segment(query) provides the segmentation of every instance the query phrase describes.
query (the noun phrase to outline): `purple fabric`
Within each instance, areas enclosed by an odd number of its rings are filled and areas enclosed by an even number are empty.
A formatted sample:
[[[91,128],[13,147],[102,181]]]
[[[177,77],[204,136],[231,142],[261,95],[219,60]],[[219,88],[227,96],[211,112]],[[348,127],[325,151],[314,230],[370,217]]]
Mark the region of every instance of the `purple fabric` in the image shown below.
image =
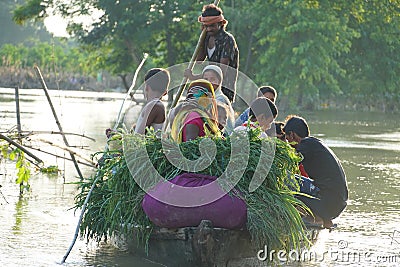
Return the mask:
[[[218,183],[211,184],[210,192],[220,192],[222,197],[208,204],[191,207],[181,207],[168,204],[161,202],[156,199],[163,199],[173,191],[173,187],[170,183],[181,186],[194,188],[209,184],[217,179],[217,177],[200,174],[190,173],[185,173],[177,176],[168,182],[161,182],[144,197],[142,204],[143,210],[152,222],[159,227],[172,228],[188,227],[193,226],[198,226],[202,220],[208,220],[212,221],[214,227],[230,229],[239,229],[245,226],[247,219],[247,210],[246,203],[241,198],[223,193]],[[180,196],[171,196],[176,200]],[[200,197],[193,193],[193,197]]]

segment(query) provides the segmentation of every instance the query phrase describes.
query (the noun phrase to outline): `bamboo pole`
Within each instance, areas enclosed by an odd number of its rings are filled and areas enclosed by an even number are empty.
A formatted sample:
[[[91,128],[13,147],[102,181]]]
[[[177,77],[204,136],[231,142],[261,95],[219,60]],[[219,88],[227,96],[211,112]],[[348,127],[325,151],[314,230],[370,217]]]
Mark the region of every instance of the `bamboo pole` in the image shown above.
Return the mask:
[[[123,107],[127,99],[130,95],[132,91],[135,86],[138,74],[140,70],[144,64],[148,56],[147,52],[146,54],[145,52],[142,60],[135,72],[132,81],[131,85],[121,105],[117,118],[116,122],[113,128],[113,130],[116,130],[120,122],[122,113]]]
[[[58,155],[54,153],[49,152],[41,149],[42,148],[38,148],[30,146],[25,146],[28,148],[44,153],[49,155],[54,156],[58,158],[67,160],[72,161],[71,159],[63,156]],[[88,163],[81,161],[78,159],[77,161],[78,163],[89,167],[96,168],[96,164],[94,162],[90,163]]]
[[[53,134],[60,135],[62,134],[61,132],[53,131],[36,131],[30,130],[32,131],[21,131],[21,136],[24,137],[37,134]],[[74,133],[70,133],[64,132],[63,134],[66,135],[72,135],[77,136],[88,139],[94,142],[96,141],[94,138],[87,136],[83,134]]]
[[[71,244],[63,258],[61,262],[61,264],[65,263],[65,262],[73,247],[75,243],[79,233],[79,228],[88,202],[91,194],[97,182],[100,177],[100,175],[99,174],[94,181],[82,207],[82,209],[78,222],[75,232],[73,240]],[[148,55],[146,52],[141,62],[136,70],[133,78],[132,83],[123,101],[115,124],[113,130],[117,130],[116,129],[120,122],[122,110],[125,102],[128,96],[129,96],[133,89],[136,83],[137,76],[144,63],[148,56]],[[107,150],[107,145],[106,148]]]
[[[35,66],[34,68],[39,78],[41,83],[47,99],[51,108],[53,115],[56,121],[56,123],[62,136],[64,142],[67,147],[69,146],[68,142],[64,133],[61,125],[59,121],[55,110],[50,97],[47,86],[45,82],[41,72],[38,66]],[[74,154],[70,152],[71,153],[69,153],[77,172],[81,180],[82,179],[83,181],[83,176],[76,161]]]
[[[18,136],[18,140],[19,144],[22,144],[21,133],[21,126],[20,113],[19,96],[19,89],[17,85],[15,88],[15,94],[16,112],[17,126]],[[21,182],[20,185],[20,194],[22,194],[23,182]]]
[[[13,145],[21,150],[26,154],[35,160],[39,163],[43,163],[43,161],[39,158],[26,149],[21,145],[16,142],[10,138],[2,134],[0,134],[0,139],[2,139]]]
[[[19,88],[17,87],[15,87],[15,93],[16,109],[17,127],[18,135],[18,139],[21,140],[21,124],[20,113],[19,96]]]
[[[42,139],[39,139],[39,141],[43,142],[55,147],[59,148],[68,152],[82,159],[91,164],[96,164],[90,159],[89,159],[84,156],[80,155],[76,152],[71,149],[69,148],[71,147],[64,146],[57,144],[54,143],[50,141]]]
[[[63,258],[61,262],[61,264],[64,264],[74,245],[78,236],[79,232],[79,227],[83,218],[83,215],[85,210],[91,194],[97,182],[100,177],[100,176],[101,175],[97,176],[90,189],[83,205],[79,220],[75,232],[73,241],[70,246]]]

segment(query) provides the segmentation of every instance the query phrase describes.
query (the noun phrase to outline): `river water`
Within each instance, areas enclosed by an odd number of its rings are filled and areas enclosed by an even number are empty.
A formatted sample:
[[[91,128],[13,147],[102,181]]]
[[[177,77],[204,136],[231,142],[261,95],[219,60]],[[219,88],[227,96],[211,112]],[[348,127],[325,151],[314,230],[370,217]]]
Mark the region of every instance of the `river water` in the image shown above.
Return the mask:
[[[310,249],[314,258],[305,257],[295,260],[295,255],[285,255],[291,266],[400,266],[400,162],[400,121],[396,115],[381,114],[364,112],[344,112],[322,111],[324,112],[301,113],[309,122],[312,134],[324,140],[334,151],[341,160],[347,175],[350,194],[348,206],[338,219],[333,220],[339,225],[333,232],[321,231],[318,240]],[[2,160],[0,167],[0,266],[59,266],[73,239],[80,212],[72,210],[76,188],[73,183],[79,180],[74,166],[68,161],[32,150],[37,155],[45,161],[46,165],[57,165],[61,170],[59,175],[41,174],[33,170],[30,182],[31,190],[19,197],[19,187],[15,183],[14,163]],[[78,146],[77,150],[82,158],[89,157],[92,152],[103,150],[106,139],[104,134],[105,128],[112,128],[125,95],[117,93],[107,93],[64,91],[51,91],[52,100],[64,132],[77,133],[97,139],[93,141],[83,137],[67,135],[70,145]],[[107,244],[88,243],[79,237],[63,266],[163,266],[142,258],[135,257],[124,251],[120,251]],[[57,125],[53,117],[50,107],[41,90],[20,90],[21,100],[20,105],[22,130],[43,131],[58,131]],[[0,132],[4,132],[16,125],[14,90],[2,88],[0,92]],[[46,140],[62,145],[62,139],[57,135],[36,134],[31,136],[30,144],[43,150],[57,151],[58,154],[69,157],[69,153],[42,142]],[[140,106],[133,106],[128,124],[132,123],[140,110]],[[81,170],[86,177],[95,171],[89,167],[80,165]]]

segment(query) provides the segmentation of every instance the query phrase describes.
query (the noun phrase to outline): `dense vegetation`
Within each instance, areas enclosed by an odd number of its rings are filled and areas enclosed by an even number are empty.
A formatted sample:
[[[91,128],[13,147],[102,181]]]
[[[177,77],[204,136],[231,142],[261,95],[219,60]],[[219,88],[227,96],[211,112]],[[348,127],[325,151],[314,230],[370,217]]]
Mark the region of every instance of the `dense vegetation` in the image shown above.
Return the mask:
[[[35,24],[32,22],[24,23],[26,24],[22,27],[16,24],[12,19],[13,15],[13,11],[16,7],[16,4],[20,3],[22,4],[25,0],[0,0],[1,9],[0,10],[0,23],[1,27],[0,42],[0,47],[4,44],[16,44],[20,43],[24,41],[28,38],[34,37],[42,41],[51,41],[51,33],[47,32],[43,24]]]
[[[0,56],[2,60],[2,66],[9,67],[24,68],[28,68],[36,64],[45,69],[53,69],[54,64],[63,71],[68,72],[79,72],[85,75],[91,74],[96,72],[96,63],[99,58],[94,56],[94,53],[90,53],[76,46],[63,42],[50,43],[46,42],[41,42],[34,40],[29,40],[16,45],[8,44],[3,45],[0,50]],[[91,64],[87,64],[88,60],[90,60]]]
[[[1,81],[0,86],[5,87],[9,87],[18,86],[22,88],[40,88],[40,83],[36,76],[32,67],[37,64],[44,74],[50,88],[57,88],[57,86],[64,89],[78,89],[81,85],[81,81],[86,89],[104,89],[104,85],[100,83],[96,83],[98,74],[103,75],[101,65],[101,58],[95,52],[91,52],[75,45],[70,42],[54,40],[53,42],[43,42],[33,39],[29,39],[22,43],[16,45],[10,44],[5,44],[0,47],[0,56],[1,60],[0,69],[0,73]],[[115,80],[112,86],[117,87]],[[58,85],[54,84],[57,80]]]
[[[400,82],[397,76],[400,71],[400,0],[367,1],[363,0],[345,1],[307,0],[303,1],[283,0],[227,0],[220,3],[229,22],[227,29],[235,35],[241,52],[240,69],[258,84],[271,84],[280,91],[281,107],[303,107],[311,109],[334,106],[358,109],[372,108],[387,111],[397,111],[400,100]],[[200,29],[197,19],[203,4],[210,2],[181,0],[169,1],[126,0],[122,1],[94,0],[86,1],[74,0],[69,2],[30,0],[14,11],[14,18],[18,23],[45,18],[51,10],[68,18],[79,15],[92,14],[94,9],[102,10],[104,14],[89,28],[70,20],[69,33],[100,63],[102,68],[113,74],[123,76],[132,72],[138,64],[143,52],[150,52],[151,60],[146,66],[168,66],[188,61],[194,49]]]

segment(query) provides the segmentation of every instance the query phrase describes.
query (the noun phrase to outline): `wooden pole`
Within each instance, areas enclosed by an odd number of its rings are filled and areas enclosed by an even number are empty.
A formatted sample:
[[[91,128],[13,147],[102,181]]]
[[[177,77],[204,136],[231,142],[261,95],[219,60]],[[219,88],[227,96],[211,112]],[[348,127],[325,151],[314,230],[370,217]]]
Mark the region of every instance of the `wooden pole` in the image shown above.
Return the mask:
[[[122,113],[123,107],[127,99],[130,95],[132,91],[135,86],[138,74],[140,70],[144,64],[148,56],[147,52],[146,54],[145,52],[142,60],[135,72],[131,85],[121,105],[117,118],[116,122],[113,128],[113,130],[116,130],[120,122]]]
[[[42,135],[48,134],[52,134],[61,135],[61,132],[51,131],[21,131],[21,135],[22,137],[26,137],[32,135],[37,135],[44,134]],[[96,141],[94,138],[87,136],[83,134],[73,133],[69,133],[65,132],[62,134],[67,135],[72,135],[77,136],[88,139],[94,142]]]
[[[201,33],[194,52],[188,66],[188,69],[193,70],[194,65],[198,55],[201,45],[203,45],[204,40],[206,35],[206,29],[204,28]],[[181,82],[179,89],[171,106],[171,109],[175,107],[177,104],[186,86],[188,80],[187,76],[186,78],[185,76]],[[217,7],[220,1],[220,0],[215,0],[214,3]]]
[[[97,182],[100,177],[100,175],[98,175],[92,185],[89,192],[85,199],[80,216],[75,232],[73,240],[69,248],[63,258],[61,262],[61,264],[64,264],[73,247],[75,243],[79,233],[79,229],[83,216],[85,210],[91,194]]]
[[[26,149],[21,145],[16,142],[10,138],[2,134],[0,134],[0,139],[2,139],[13,145],[21,150],[26,154],[35,160],[39,163],[43,163],[43,162],[40,158],[36,157],[36,156]]]
[[[18,136],[19,141],[21,138],[21,124],[20,113],[19,96],[19,88],[17,87],[15,87],[15,93],[16,109],[17,126]]]
[[[54,143],[50,141],[42,139],[39,139],[39,141],[46,143],[61,149],[73,154],[74,155],[82,159],[91,164],[95,165],[95,164],[91,159],[87,158],[84,156],[80,155],[76,152],[70,149],[70,147],[64,146],[57,144]]]
[[[26,147],[31,149],[34,150],[59,158],[71,161],[73,161],[69,158],[65,157],[43,150],[40,148],[38,148],[30,146],[26,146]],[[81,161],[78,158],[77,162],[80,164],[82,164],[89,167],[97,168],[95,163],[88,163]]]
[[[100,175],[98,175],[94,181],[88,194],[86,197],[78,222],[75,232],[73,240],[69,248],[63,258],[61,262],[61,264],[65,263],[65,262],[71,251],[75,243],[79,233],[79,228],[88,202],[91,194],[97,182],[100,177]],[[136,83],[137,76],[144,63],[148,56],[147,52],[146,54],[145,52],[144,57],[135,72],[134,77],[132,81],[132,83],[124,99],[122,104],[115,124],[113,130],[117,130],[116,129],[119,124],[123,107],[126,100],[132,91]],[[107,150],[107,145],[106,148]]]
[[[19,144],[22,144],[21,133],[21,126],[20,113],[19,96],[19,89],[17,85],[15,88],[15,96],[16,110],[17,128],[18,136],[18,140]],[[21,182],[20,185],[20,194],[22,194],[22,192],[21,188],[23,188],[23,182]]]
[[[64,142],[67,147],[69,147],[69,145],[61,125],[59,121],[55,110],[50,97],[47,86],[42,75],[40,70],[38,66],[35,66],[34,68],[39,78],[41,83],[47,99],[51,108],[53,115],[56,121],[56,123],[62,136]],[[69,152],[71,158],[78,174],[81,180],[82,179],[83,181],[83,176],[76,161],[75,157],[73,153]]]

